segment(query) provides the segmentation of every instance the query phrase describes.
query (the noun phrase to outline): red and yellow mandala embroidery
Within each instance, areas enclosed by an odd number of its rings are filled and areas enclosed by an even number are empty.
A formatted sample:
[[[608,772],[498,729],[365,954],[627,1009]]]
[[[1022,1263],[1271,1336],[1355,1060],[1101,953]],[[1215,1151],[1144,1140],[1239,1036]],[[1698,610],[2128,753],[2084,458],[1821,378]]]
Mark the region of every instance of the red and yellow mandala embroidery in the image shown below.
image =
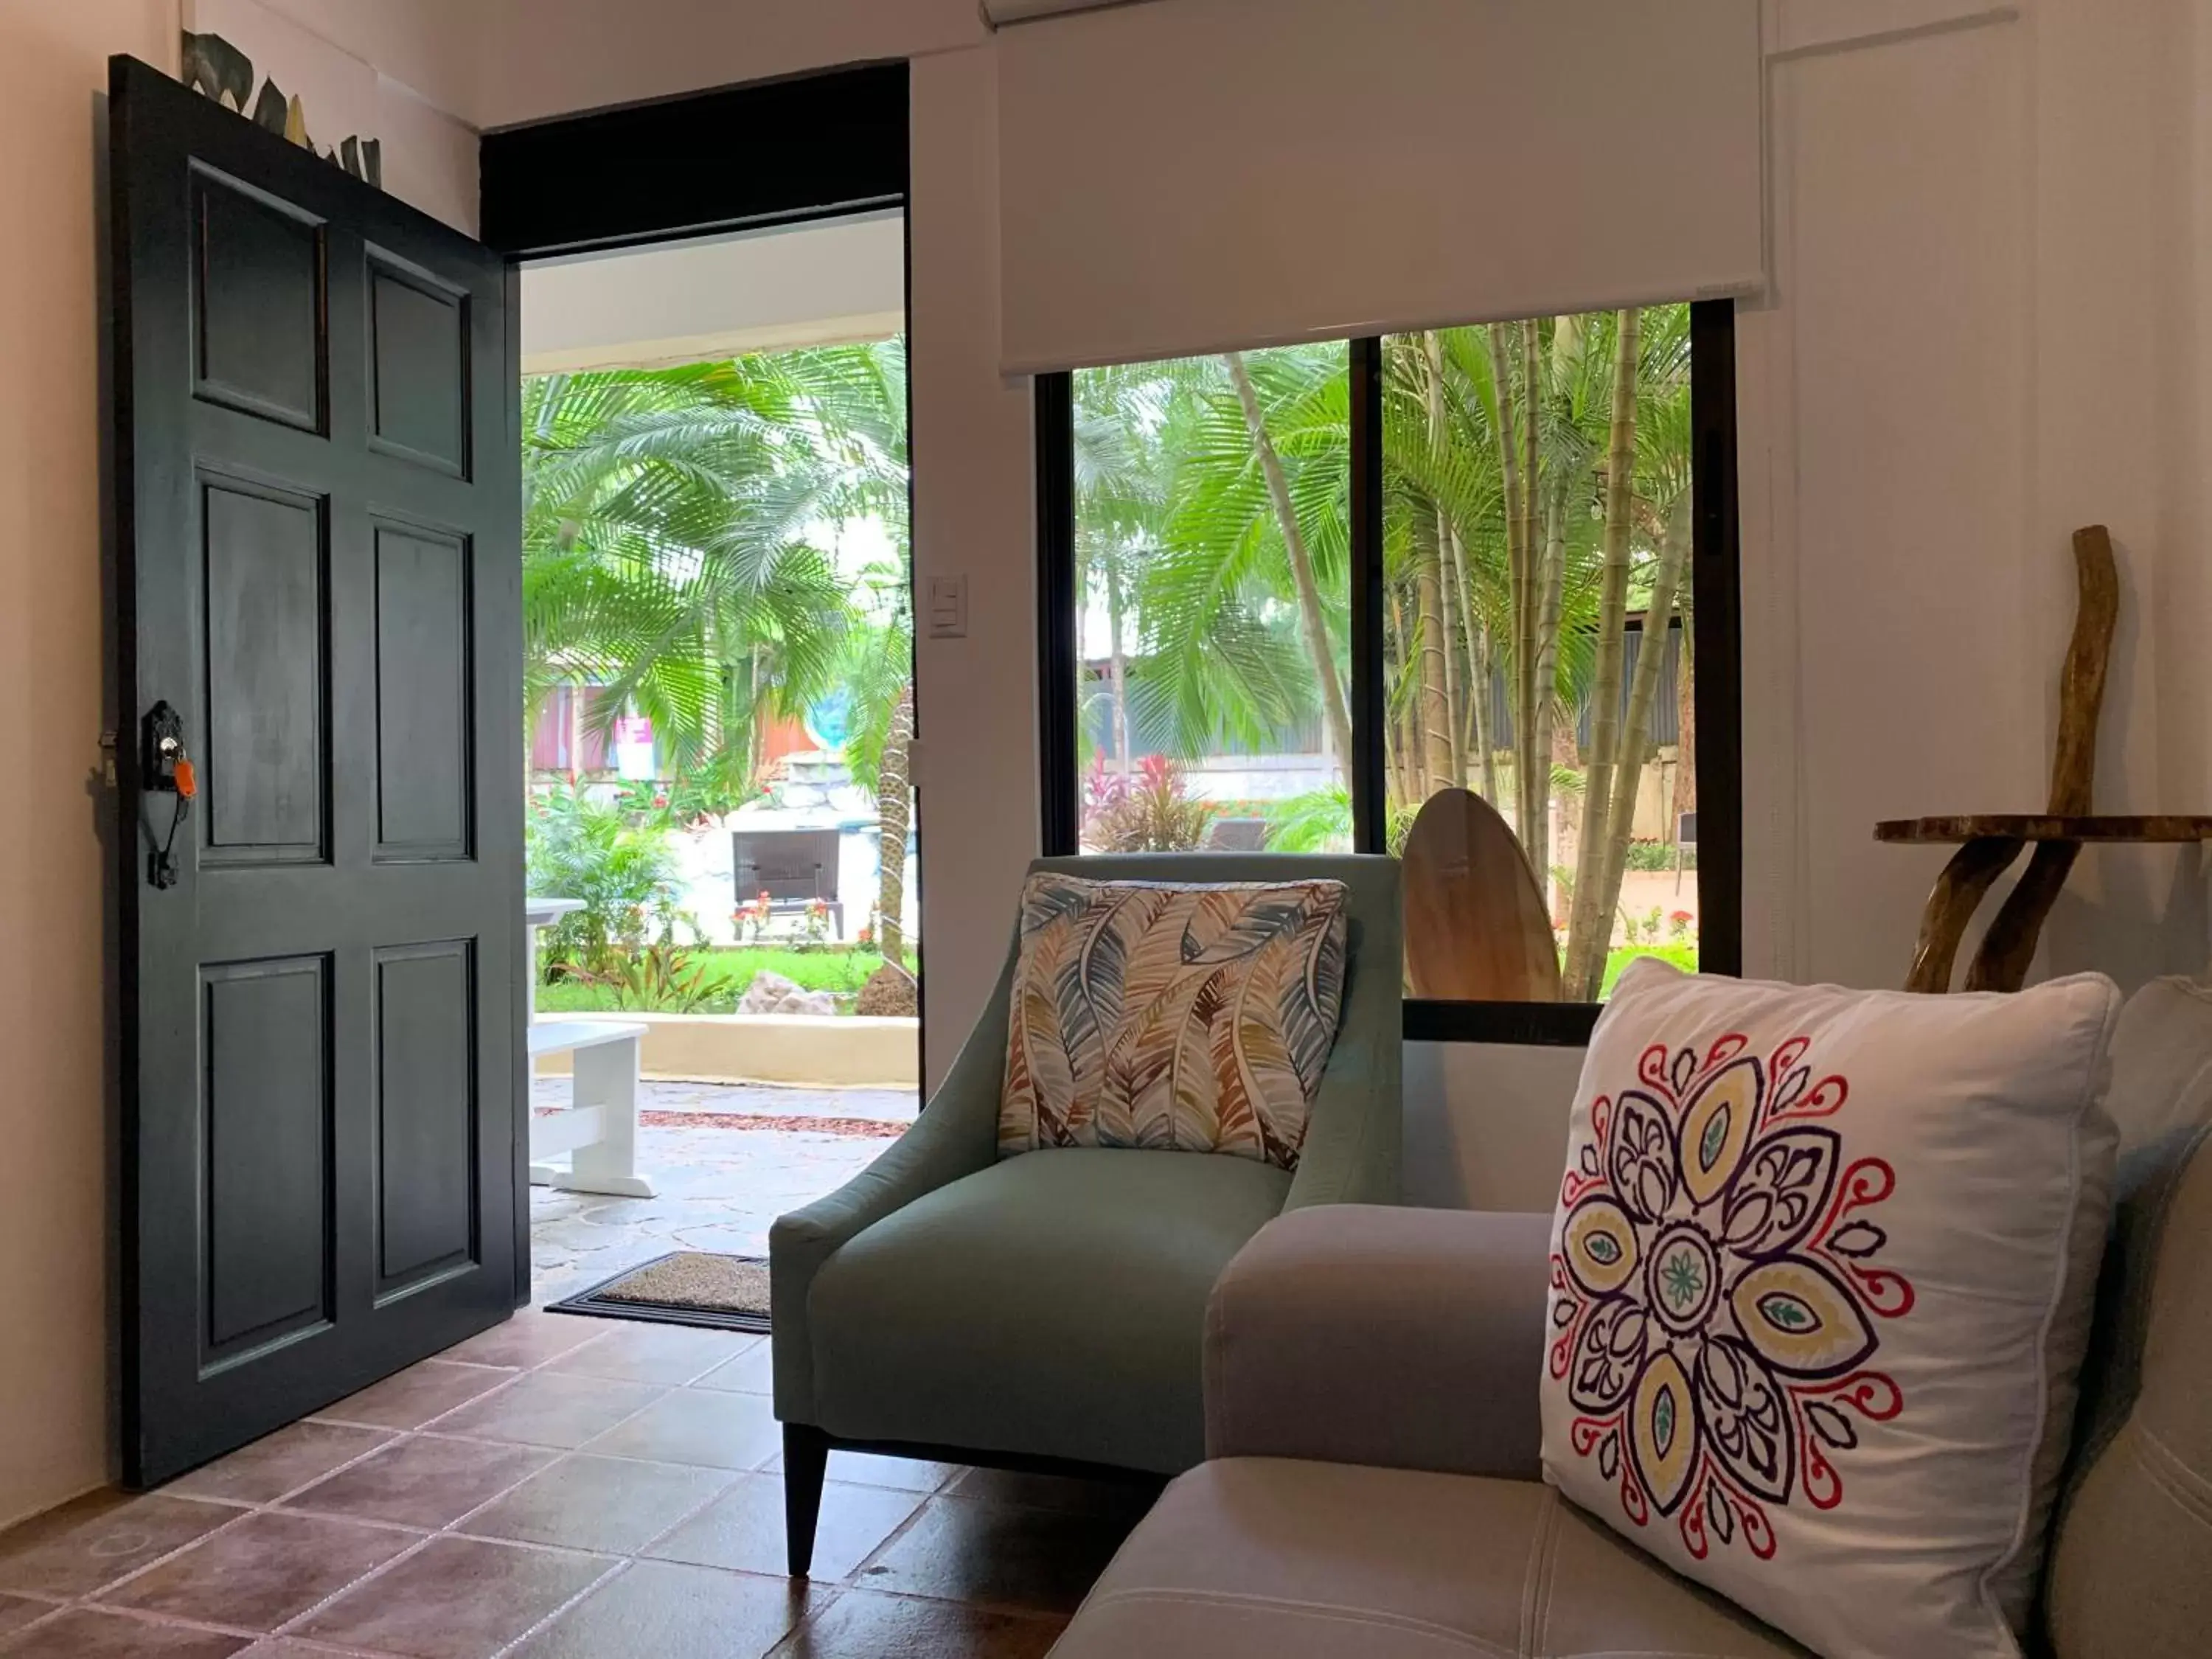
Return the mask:
[[[1829,1456],[1858,1444],[1857,1419],[1890,1421],[1905,1404],[1894,1381],[1870,1365],[1880,1346],[1876,1322],[1909,1314],[1915,1293],[1903,1276],[1872,1265],[1887,1235],[1868,1214],[1892,1194],[1895,1171],[1880,1158],[1844,1163],[1844,1138],[1825,1124],[1849,1098],[1844,1077],[1812,1078],[1805,1036],[1790,1038],[1762,1060],[1732,1033],[1705,1052],[1654,1045],[1638,1060],[1638,1085],[1592,1103],[1592,1140],[1579,1146],[1562,1188],[1563,1221],[1550,1265],[1552,1338],[1547,1364],[1575,1408],[1570,1442],[1577,1455],[1594,1458],[1635,1525],[1670,1517],[1693,1558],[1741,1536],[1760,1559],[1776,1552],[1765,1505],[1803,1500],[1824,1510],[1842,1502],[1843,1481]]]

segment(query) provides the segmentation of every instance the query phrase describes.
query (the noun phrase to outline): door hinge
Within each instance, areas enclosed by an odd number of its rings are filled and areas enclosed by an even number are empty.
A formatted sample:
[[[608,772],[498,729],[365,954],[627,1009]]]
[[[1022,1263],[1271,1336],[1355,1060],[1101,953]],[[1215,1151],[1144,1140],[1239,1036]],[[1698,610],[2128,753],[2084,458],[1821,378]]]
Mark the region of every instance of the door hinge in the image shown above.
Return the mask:
[[[106,787],[112,788],[118,787],[118,780],[116,758],[118,734],[112,728],[101,731],[99,737],[99,744],[101,752],[101,775]]]

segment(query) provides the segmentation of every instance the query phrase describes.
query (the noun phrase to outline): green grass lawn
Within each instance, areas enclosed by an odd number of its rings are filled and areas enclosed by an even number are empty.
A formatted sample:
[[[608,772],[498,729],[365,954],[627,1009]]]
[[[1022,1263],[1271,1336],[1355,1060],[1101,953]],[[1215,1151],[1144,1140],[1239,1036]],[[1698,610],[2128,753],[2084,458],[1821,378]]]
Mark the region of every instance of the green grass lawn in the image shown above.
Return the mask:
[[[689,961],[704,969],[716,993],[701,1012],[731,1013],[757,974],[764,970],[779,974],[807,989],[855,995],[884,960],[874,951],[854,950],[798,951],[787,948],[763,946],[727,949],[704,949],[689,953]],[[619,1006],[612,989],[563,980],[538,988],[537,1006],[544,1013],[615,1012]],[[1698,951],[1694,943],[1615,948],[1610,951],[1600,1000],[1608,997],[1626,965],[1638,957],[1657,956],[1692,973],[1698,969]],[[919,973],[918,958],[910,952],[905,960],[909,971]]]
[[[778,973],[804,988],[855,995],[883,963],[882,956],[872,951],[848,950],[799,951],[780,946],[702,949],[687,953],[688,962],[703,970],[716,993],[702,1012],[731,1013],[758,972]],[[564,980],[539,987],[537,1005],[541,1012],[612,1012],[619,1006],[611,988]],[[918,958],[909,952],[905,960],[908,971],[918,972]]]
[[[1688,972],[1697,972],[1698,965],[1698,947],[1693,944],[1670,944],[1659,945],[1618,947],[1610,951],[1600,996],[1601,1001],[1609,997],[1619,977],[1631,962],[1640,957],[1658,957]]]

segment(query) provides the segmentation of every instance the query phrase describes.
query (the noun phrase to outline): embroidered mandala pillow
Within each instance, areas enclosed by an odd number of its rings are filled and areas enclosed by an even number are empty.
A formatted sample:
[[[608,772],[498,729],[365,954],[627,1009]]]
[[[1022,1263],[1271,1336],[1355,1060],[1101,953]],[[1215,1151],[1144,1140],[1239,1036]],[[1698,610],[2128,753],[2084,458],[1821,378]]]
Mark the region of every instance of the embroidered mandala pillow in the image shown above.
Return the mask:
[[[1336,881],[1192,885],[1094,881],[1043,871],[1030,876],[1024,890],[1000,1125],[1001,1156],[1050,1147],[1103,1146],[1222,1152],[1295,1169],[1311,1103],[1336,1034],[1346,965],[1346,889]]]
[[[1553,1234],[1542,1415],[1545,1478],[1631,1540],[1824,1655],[2017,1659],[2067,1437],[2110,1203],[2114,1134],[2102,1103],[2118,994],[2100,975],[2065,979],[2013,995],[1922,996],[1696,978],[1648,959],[1625,973],[1594,1034],[1571,1119],[1569,1156]]]

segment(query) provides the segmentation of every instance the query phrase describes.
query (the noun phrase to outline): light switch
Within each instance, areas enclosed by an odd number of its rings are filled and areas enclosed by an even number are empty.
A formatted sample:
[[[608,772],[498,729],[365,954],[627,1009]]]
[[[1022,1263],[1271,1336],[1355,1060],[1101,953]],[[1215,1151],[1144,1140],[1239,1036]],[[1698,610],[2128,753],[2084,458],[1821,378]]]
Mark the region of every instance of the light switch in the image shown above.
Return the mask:
[[[931,638],[965,638],[968,629],[968,611],[965,574],[933,575],[928,581],[928,627]]]

